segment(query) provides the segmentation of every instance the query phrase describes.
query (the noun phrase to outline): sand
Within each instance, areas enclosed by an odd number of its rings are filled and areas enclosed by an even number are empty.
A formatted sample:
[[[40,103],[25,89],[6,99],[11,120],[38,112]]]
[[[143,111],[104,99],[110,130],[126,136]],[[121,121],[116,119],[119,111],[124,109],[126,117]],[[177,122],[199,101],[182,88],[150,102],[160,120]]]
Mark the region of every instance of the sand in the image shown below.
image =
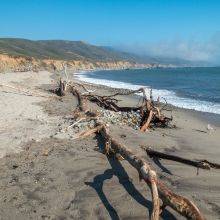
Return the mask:
[[[69,125],[68,119],[77,104],[76,99],[71,94],[60,99],[48,91],[54,87],[53,75],[47,72],[34,73],[30,72],[23,73],[8,73],[0,75],[0,82],[6,84],[24,88],[44,96],[28,96],[10,88],[0,87],[0,105],[1,109],[0,122],[0,213],[0,219],[114,219],[149,219],[149,213],[151,209],[151,198],[149,189],[144,182],[140,182],[137,171],[125,161],[118,161],[113,158],[108,158],[98,150],[103,143],[95,135],[82,140],[74,140],[74,134],[72,129],[65,130]],[[157,171],[160,178],[174,191],[194,201],[207,219],[220,219],[220,170],[199,170],[198,176],[195,168],[185,165],[165,160],[156,161],[150,160],[140,146],[150,146],[157,150],[194,159],[205,159],[219,163],[220,153],[219,141],[220,134],[219,117],[184,109],[174,108],[173,112],[174,122],[176,129],[164,129],[160,128],[143,133],[126,126],[110,125],[111,132],[116,139],[127,146],[133,151],[150,162]],[[176,213],[167,207],[160,219],[183,219]],[[96,88],[100,94],[110,94],[115,90],[102,86],[91,86],[89,88]],[[127,97],[122,104],[131,105],[137,102],[135,96]],[[213,130],[206,130],[209,123]],[[91,108],[97,108],[93,104]]]

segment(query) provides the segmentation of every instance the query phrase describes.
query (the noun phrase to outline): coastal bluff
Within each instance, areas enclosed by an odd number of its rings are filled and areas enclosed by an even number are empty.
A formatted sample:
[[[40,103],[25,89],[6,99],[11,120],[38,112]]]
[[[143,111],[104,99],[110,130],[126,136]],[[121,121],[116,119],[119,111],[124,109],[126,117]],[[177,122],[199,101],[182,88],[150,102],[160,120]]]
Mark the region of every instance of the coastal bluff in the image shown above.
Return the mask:
[[[75,70],[86,70],[103,69],[107,69],[140,68],[145,68],[152,67],[152,65],[150,64],[142,64],[126,61],[100,61],[78,60],[73,60],[65,61],[67,60],[47,59],[39,59],[31,57],[15,56],[3,54],[0,54],[0,72],[8,72],[6,71],[19,72],[32,71],[37,72],[42,70],[55,71],[59,71],[63,69],[63,68],[64,63],[69,68]]]
[[[40,40],[36,41],[24,39],[12,38],[0,38],[0,72],[19,72],[32,71],[37,72],[42,70],[53,71],[58,71],[62,69],[64,64],[70,69],[77,70],[111,69],[144,68],[159,66],[161,65],[155,59],[143,59],[143,57],[130,53],[120,51],[110,47],[98,46],[81,41],[52,40]]]

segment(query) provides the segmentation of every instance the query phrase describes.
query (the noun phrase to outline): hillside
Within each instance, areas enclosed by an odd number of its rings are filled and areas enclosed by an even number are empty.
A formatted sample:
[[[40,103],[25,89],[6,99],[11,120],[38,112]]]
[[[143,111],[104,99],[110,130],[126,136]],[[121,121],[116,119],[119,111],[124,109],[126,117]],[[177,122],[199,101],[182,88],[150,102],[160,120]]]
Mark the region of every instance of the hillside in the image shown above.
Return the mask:
[[[97,46],[86,43],[82,41],[51,40],[40,40],[36,41],[24,39],[12,38],[0,38],[0,72],[12,70],[17,71],[33,70],[48,69],[46,70],[62,69],[64,61],[71,68],[76,70],[85,69],[95,69],[99,68],[106,69],[131,68],[137,67],[139,68],[177,66],[189,66],[202,65],[185,60],[175,58],[161,57],[153,57],[145,55],[139,55],[127,52],[123,52],[111,47]]]
[[[166,65],[185,66],[203,66],[209,64],[202,62],[194,62],[178,58],[164,57],[154,57],[147,55],[138,55],[134,53],[128,52],[124,52],[119,49],[114,48],[105,46],[97,46],[86,43],[82,41],[53,40],[40,40],[36,41],[24,39],[14,38],[0,38],[0,54],[6,54],[11,56],[15,56],[30,57],[37,59],[47,59],[69,61],[75,60],[76,61],[88,61],[93,63],[96,62],[110,62],[127,61],[131,63],[146,64]]]
[[[23,39],[9,38],[0,38],[0,53],[11,55],[31,57],[39,59],[45,59],[70,60],[77,60],[100,61],[121,61],[140,62],[139,57],[135,55],[111,49],[112,48],[91,45],[81,41],[75,41],[53,40],[45,40],[35,41]]]

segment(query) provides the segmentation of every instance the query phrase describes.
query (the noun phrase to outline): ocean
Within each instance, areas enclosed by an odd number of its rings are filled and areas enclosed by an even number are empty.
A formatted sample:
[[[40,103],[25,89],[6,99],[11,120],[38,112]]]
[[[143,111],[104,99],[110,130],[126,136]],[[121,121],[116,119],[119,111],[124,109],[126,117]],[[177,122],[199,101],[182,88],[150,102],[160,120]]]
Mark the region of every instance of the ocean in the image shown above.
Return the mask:
[[[92,83],[104,85],[116,88],[135,89],[142,87],[146,87],[146,89],[152,88],[154,100],[156,100],[159,95],[162,102],[163,102],[165,98],[168,103],[178,107],[189,109],[193,109],[199,111],[220,114],[220,67],[189,67],[185,68],[164,68],[142,69],[116,70],[104,70],[88,72],[82,72],[77,74],[80,80]]]

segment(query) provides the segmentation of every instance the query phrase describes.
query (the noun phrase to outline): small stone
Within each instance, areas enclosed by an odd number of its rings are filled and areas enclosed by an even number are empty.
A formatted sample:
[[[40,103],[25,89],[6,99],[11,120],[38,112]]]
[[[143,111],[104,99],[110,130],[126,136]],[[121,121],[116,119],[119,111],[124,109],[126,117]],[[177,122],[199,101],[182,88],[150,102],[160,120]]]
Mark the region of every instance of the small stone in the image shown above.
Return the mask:
[[[12,169],[14,169],[18,168],[18,165],[17,164],[13,164],[12,167]]]

